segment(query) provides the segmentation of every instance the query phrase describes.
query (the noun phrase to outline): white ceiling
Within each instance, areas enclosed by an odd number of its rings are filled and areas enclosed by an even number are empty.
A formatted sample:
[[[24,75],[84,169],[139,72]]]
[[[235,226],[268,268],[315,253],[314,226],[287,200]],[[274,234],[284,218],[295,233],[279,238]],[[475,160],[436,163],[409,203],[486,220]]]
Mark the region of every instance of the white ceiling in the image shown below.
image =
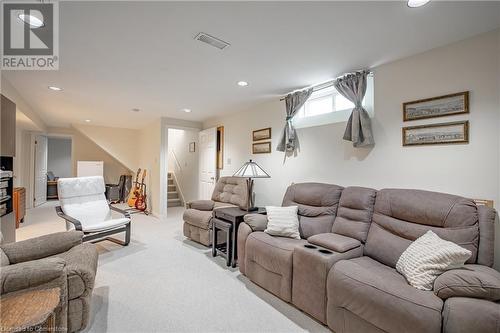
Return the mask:
[[[60,71],[23,71],[2,73],[50,126],[62,126],[90,119],[94,125],[138,128],[162,116],[201,121],[210,117],[241,110],[296,89],[327,80],[349,70],[372,67],[500,27],[500,2],[433,2],[421,8],[409,9],[404,2],[216,2],[60,2]],[[196,41],[192,38],[199,32],[205,32],[229,42],[232,46],[222,51]],[[48,85],[61,86],[64,92],[54,92],[47,89]],[[240,79],[251,84],[244,89],[235,85]],[[141,108],[143,112],[133,113],[131,108]],[[194,111],[189,114],[182,112],[183,107]]]

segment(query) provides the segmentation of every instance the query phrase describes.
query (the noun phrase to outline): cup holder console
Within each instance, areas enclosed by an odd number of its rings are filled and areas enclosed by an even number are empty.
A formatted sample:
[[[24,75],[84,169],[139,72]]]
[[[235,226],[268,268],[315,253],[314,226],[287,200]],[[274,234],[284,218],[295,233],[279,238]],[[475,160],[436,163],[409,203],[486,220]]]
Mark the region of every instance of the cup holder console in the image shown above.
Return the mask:
[[[304,247],[311,249],[317,249],[317,247],[313,245],[309,244],[305,244]]]
[[[318,251],[324,254],[331,254],[334,252],[324,249],[319,249]]]

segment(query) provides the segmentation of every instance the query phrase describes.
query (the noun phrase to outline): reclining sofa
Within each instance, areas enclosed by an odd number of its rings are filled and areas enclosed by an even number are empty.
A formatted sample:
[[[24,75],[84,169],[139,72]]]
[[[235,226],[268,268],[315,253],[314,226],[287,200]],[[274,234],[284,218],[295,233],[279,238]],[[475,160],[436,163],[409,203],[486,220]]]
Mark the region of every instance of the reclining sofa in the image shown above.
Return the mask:
[[[206,246],[210,246],[212,241],[212,218],[214,209],[226,207],[238,207],[244,210],[247,210],[247,186],[246,179],[237,177],[220,177],[217,183],[212,194],[211,200],[197,200],[186,203],[186,210],[183,215],[184,220],[183,231],[184,236],[194,241],[202,244]],[[222,240],[224,238],[218,237]]]
[[[298,205],[301,239],[275,237],[263,232],[267,218],[263,215],[248,214],[238,230],[239,270],[252,281],[283,300],[292,304],[324,324],[336,333],[363,332],[500,332],[500,273],[489,267],[493,265],[495,210],[482,206],[477,206],[473,200],[447,194],[417,190],[393,189],[379,190],[314,183],[292,184],[285,193],[282,206]],[[463,269],[449,270],[435,279],[433,292],[413,288],[395,268],[398,259],[410,243],[428,230],[471,251],[472,255]]]

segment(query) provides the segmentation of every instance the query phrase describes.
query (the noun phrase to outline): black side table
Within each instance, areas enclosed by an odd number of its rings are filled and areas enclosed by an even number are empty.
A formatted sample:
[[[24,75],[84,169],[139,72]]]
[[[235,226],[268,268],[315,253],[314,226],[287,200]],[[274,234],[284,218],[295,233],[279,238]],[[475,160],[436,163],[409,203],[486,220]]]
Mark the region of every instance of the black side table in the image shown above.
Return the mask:
[[[218,254],[226,258],[228,266],[236,267],[237,261],[237,234],[239,225],[243,220],[244,216],[250,213],[265,214],[266,212],[264,208],[258,208],[257,210],[249,212],[236,207],[228,207],[226,208],[221,208],[213,210],[212,231],[212,254],[214,257]],[[226,245],[217,245],[217,230],[224,230],[226,233]]]

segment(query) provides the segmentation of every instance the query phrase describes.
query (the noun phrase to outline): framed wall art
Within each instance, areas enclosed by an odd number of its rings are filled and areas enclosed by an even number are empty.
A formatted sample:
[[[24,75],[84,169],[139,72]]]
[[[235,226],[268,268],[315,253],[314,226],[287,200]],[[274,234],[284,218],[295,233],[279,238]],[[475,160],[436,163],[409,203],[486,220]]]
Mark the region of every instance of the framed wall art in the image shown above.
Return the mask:
[[[453,115],[469,113],[469,91],[463,92],[419,100],[403,103],[403,120],[408,121]]]
[[[407,127],[402,128],[402,138],[403,146],[425,145],[442,144],[452,144],[469,143],[469,121],[461,121],[459,122],[454,122]]]
[[[195,152],[195,142],[190,142],[189,145],[189,151],[190,153]]]
[[[253,131],[252,137],[253,139],[253,141],[257,141],[271,139],[271,128],[269,127],[270,128],[266,128]]]
[[[271,142],[269,141],[265,142],[253,143],[252,146],[252,154],[256,154],[271,153]]]

